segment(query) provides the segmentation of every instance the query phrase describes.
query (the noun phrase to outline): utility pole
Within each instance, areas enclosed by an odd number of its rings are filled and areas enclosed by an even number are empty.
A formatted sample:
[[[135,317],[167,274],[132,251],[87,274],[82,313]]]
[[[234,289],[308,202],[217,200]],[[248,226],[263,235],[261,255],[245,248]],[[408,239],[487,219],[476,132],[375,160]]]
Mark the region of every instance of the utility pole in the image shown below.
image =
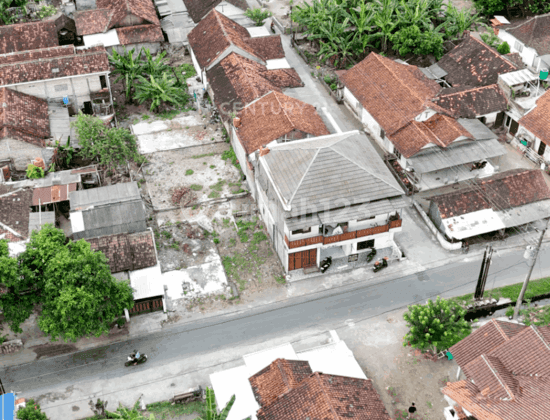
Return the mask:
[[[541,233],[536,247],[534,250],[534,255],[530,264],[529,270],[526,277],[519,296],[514,310],[513,319],[517,319],[522,302],[533,270],[537,259],[544,236],[548,228],[548,223],[549,225],[550,218],[545,219],[545,226]]]
[[[490,267],[493,250],[491,245],[486,247],[483,259],[474,296],[474,299],[478,300],[483,298],[484,291],[489,270]]]

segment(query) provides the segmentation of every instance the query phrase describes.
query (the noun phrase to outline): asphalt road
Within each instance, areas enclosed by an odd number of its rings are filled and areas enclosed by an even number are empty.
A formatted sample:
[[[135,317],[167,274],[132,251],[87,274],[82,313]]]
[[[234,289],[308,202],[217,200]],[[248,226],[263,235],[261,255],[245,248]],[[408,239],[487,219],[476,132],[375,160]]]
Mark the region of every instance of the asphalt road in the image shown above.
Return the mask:
[[[355,285],[333,289],[303,297],[290,299],[282,303],[260,307],[240,314],[215,318],[166,328],[159,332],[90,350],[48,358],[43,358],[31,363],[0,369],[0,376],[5,388],[23,392],[48,388],[65,383],[73,384],[79,380],[99,378],[106,379],[123,376],[128,370],[123,365],[127,355],[135,348],[149,355],[149,361],[142,367],[149,369],[192,356],[248,343],[260,343],[268,339],[321,326],[327,330],[342,327],[347,319],[356,323],[437,295],[450,296],[473,292],[480,267],[480,257],[473,257],[464,262],[448,264],[431,270],[377,284]],[[516,250],[494,255],[487,283],[487,288],[522,281],[527,271],[527,265],[522,252]],[[541,252],[532,277],[550,276],[550,250],[547,246]]]

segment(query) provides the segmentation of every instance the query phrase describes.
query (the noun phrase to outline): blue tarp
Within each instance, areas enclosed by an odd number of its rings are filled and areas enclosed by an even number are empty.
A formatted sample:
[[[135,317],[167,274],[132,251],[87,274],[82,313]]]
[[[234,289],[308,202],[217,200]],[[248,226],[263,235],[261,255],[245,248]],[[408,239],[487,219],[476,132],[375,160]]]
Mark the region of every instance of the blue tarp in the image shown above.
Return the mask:
[[[11,393],[6,394],[2,394],[0,397],[0,420],[15,420],[15,394]]]

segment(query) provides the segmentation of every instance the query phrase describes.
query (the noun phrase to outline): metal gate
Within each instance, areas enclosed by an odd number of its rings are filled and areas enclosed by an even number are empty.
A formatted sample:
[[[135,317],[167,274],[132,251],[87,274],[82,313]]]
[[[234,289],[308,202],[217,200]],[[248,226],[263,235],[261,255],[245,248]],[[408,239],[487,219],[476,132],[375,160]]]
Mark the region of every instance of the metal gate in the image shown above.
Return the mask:
[[[163,304],[162,297],[160,296],[151,298],[136,300],[133,307],[129,312],[130,315],[137,315],[142,313],[158,311],[163,309]]]
[[[289,271],[303,268],[307,268],[316,266],[317,262],[317,249],[315,248],[313,249],[295,253],[288,254],[289,261],[288,268]]]

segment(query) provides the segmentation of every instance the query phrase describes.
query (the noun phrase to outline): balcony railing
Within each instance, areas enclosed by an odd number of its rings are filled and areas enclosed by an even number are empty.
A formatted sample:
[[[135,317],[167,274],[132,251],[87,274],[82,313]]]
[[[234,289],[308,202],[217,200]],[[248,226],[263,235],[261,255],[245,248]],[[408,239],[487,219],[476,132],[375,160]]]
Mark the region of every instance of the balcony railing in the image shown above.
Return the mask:
[[[391,221],[385,225],[368,228],[350,232],[346,232],[338,235],[328,236],[323,236],[321,235],[309,238],[293,241],[289,241],[285,234],[285,241],[289,249],[304,247],[320,243],[324,245],[332,244],[358,238],[387,232],[391,229],[402,227],[402,219],[399,219]]]

